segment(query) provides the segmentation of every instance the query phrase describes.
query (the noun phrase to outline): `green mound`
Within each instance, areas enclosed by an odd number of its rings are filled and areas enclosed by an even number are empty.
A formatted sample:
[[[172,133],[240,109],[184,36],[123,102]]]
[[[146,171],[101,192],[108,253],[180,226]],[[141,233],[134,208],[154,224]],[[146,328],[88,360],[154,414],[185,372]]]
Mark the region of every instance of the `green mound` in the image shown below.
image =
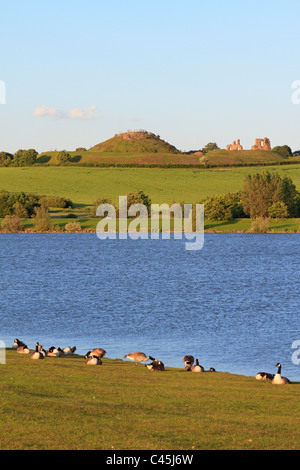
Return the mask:
[[[91,150],[99,152],[141,153],[165,153],[178,154],[179,152],[176,147],[166,142],[156,135],[146,131],[136,131],[130,132],[129,132],[116,135],[112,138],[93,147]]]

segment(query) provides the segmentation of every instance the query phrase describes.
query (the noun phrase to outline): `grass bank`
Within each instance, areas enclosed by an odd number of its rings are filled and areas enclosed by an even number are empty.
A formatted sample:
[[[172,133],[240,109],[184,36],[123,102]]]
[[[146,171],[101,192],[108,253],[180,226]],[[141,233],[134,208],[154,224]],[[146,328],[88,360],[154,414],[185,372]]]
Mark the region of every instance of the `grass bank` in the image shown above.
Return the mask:
[[[298,420],[300,412],[300,383],[289,386],[275,386],[269,383],[258,382],[254,378],[222,373],[212,373],[194,374],[178,369],[167,368],[165,372],[149,372],[147,368],[120,360],[104,359],[102,366],[88,367],[82,357],[48,358],[42,361],[33,361],[27,356],[18,355],[15,351],[7,350],[7,365],[0,365],[0,404],[1,418],[0,449],[51,450],[55,449],[156,450],[184,449],[189,450],[212,449],[300,449],[300,430]]]
[[[59,216],[57,209],[51,219],[53,226],[53,231],[65,231],[65,226],[71,222],[79,223],[82,231],[95,232],[100,219],[98,218],[89,218],[89,216],[81,214],[81,209],[76,210],[73,209],[69,211],[73,213],[79,212],[77,218],[71,219],[64,216],[65,215]],[[251,232],[251,226],[254,220],[248,219],[233,219],[229,221],[205,221],[205,232],[230,233]],[[286,219],[270,219],[267,233],[295,233],[300,232],[300,219],[294,218],[288,218]],[[33,232],[35,231],[34,219],[30,218],[22,220],[24,231]],[[170,231],[173,232],[174,228],[174,220],[170,219]],[[160,219],[159,224],[161,233],[162,231],[162,219]],[[149,232],[150,234],[151,222],[150,218],[148,222]],[[117,218],[116,224],[118,232],[119,222]],[[127,225],[129,226],[133,219],[129,219]],[[3,218],[0,218],[0,227],[2,222]]]

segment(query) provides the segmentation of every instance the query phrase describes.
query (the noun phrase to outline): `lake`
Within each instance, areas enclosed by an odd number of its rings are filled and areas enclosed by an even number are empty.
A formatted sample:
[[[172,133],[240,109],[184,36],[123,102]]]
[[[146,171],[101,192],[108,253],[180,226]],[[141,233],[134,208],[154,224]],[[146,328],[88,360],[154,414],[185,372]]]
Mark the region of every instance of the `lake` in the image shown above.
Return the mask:
[[[275,373],[278,360],[282,363],[282,374],[293,380],[300,380],[300,365],[292,364],[293,342],[300,339],[299,316],[299,288],[300,284],[299,253],[300,234],[205,234],[204,248],[200,251],[185,251],[185,240],[99,240],[95,234],[0,234],[1,258],[0,338],[10,348],[15,337],[21,339],[32,349],[38,340],[46,349],[53,345],[57,347],[77,346],[76,352],[83,355],[95,347],[106,348],[109,358],[122,357],[129,352],[142,351],[163,361],[166,366],[183,367],[183,355],[193,354],[205,368],[251,376],[260,371]]]

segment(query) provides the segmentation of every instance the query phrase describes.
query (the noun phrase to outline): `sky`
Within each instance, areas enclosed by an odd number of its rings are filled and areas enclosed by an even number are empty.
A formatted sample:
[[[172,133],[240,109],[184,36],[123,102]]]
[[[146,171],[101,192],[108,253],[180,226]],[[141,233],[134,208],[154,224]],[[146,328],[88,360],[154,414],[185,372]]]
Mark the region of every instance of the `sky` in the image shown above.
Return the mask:
[[[0,65],[0,151],[15,152],[19,149],[35,148],[39,153],[51,150],[74,150],[78,147],[89,148],[129,129],[147,129],[183,151],[200,149],[209,142],[216,142],[221,149],[239,138],[244,148],[251,148],[256,138],[269,137],[272,146],[288,144],[294,151],[300,149],[300,33],[299,26],[300,0],[247,0],[243,1],[227,0],[185,0],[83,0],[11,0],[1,4],[0,31],[1,48]]]

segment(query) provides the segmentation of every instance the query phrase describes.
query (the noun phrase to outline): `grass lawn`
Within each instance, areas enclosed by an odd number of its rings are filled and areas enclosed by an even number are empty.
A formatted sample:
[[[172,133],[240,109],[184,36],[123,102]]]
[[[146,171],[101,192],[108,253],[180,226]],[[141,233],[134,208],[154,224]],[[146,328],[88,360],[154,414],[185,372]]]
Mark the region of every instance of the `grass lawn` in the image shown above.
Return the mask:
[[[205,230],[209,231],[230,233],[235,232],[250,232],[252,221],[251,219],[234,219],[229,221],[205,221]],[[56,215],[52,219],[53,225],[61,230],[63,230],[68,223],[76,222],[80,224],[82,230],[95,231],[100,219],[98,218],[88,218],[88,216],[82,216],[78,215],[78,218],[72,219],[62,216],[60,217]],[[280,233],[285,232],[300,232],[300,219],[270,219],[268,232]],[[23,219],[23,225],[25,230],[34,230],[34,219]],[[170,230],[173,231],[174,221],[172,218],[170,224]],[[149,219],[148,225],[150,231],[151,223]],[[131,223],[132,219],[128,219],[128,225]],[[160,230],[162,226],[162,222],[160,218]],[[0,218],[0,226],[3,219]],[[117,231],[119,225],[117,220]],[[73,213],[76,213],[76,210],[72,210]]]
[[[56,195],[69,198],[75,203],[84,205],[93,204],[97,198],[105,197],[110,198],[116,205],[119,197],[135,190],[142,190],[151,197],[153,203],[168,203],[176,202],[195,203],[209,195],[239,191],[242,187],[246,175],[264,171],[274,169],[282,176],[286,175],[292,178],[298,190],[300,190],[300,164],[294,165],[250,168],[204,169],[167,169],[145,168],[113,168],[109,169],[74,167],[46,167],[0,168],[0,190],[4,189],[11,192],[23,191],[43,195]]]
[[[103,358],[103,366],[86,366],[84,358],[77,356],[62,358],[46,358],[42,361],[32,361],[29,356],[18,355],[15,351],[7,350],[6,365],[0,365],[0,410],[1,416],[0,449],[44,450],[49,449],[161,450],[238,449],[300,449],[299,415],[300,411],[300,383],[289,386],[276,386],[269,383],[257,382],[255,378],[222,373],[210,373],[194,374],[178,369],[166,368],[166,372],[151,372],[143,365],[136,366],[126,361]]]

